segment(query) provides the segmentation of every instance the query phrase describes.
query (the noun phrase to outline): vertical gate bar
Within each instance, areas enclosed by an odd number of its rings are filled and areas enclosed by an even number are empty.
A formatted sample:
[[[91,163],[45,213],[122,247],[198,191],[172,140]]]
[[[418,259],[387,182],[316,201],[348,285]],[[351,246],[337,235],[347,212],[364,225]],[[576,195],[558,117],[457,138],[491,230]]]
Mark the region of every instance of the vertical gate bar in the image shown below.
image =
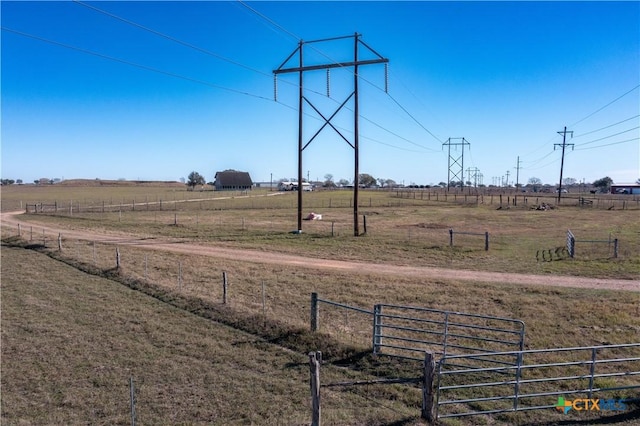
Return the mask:
[[[443,359],[447,354],[447,345],[448,335],[449,315],[449,311],[445,312],[444,332],[443,343]]]
[[[519,382],[521,378],[521,371],[523,356],[522,352],[517,353],[517,365],[515,382],[514,389],[514,393],[513,410],[516,411],[518,410],[519,386]]]
[[[435,409],[434,420],[437,420],[439,416],[439,403],[440,395],[441,375],[442,365],[444,364],[445,360],[444,355],[437,363],[437,367],[436,388],[436,394]]]
[[[381,336],[381,326],[382,320],[380,316],[382,308],[380,304],[374,305],[373,314],[373,354],[376,355],[380,352]]]
[[[596,348],[592,348],[591,361],[590,371],[589,386],[589,394],[588,396],[590,400],[592,397],[593,391],[594,379],[596,360],[597,349]]]

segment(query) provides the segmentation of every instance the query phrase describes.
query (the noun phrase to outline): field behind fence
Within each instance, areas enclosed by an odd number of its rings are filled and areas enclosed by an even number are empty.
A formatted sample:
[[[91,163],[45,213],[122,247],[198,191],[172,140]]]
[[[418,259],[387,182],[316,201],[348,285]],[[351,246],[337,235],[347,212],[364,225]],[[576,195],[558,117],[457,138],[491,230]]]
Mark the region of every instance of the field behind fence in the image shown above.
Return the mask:
[[[634,342],[640,329],[640,293],[508,284],[471,283],[462,281],[385,276],[362,270],[357,273],[254,262],[250,257],[234,259],[213,258],[196,253],[188,255],[155,250],[153,246],[167,241],[280,252],[320,258],[471,269],[539,273],[543,282],[547,273],[625,278],[637,277],[640,271],[637,211],[592,209],[570,206],[544,211],[519,206],[497,210],[497,205],[455,205],[450,202],[404,199],[405,205],[392,205],[393,198],[359,209],[368,218],[367,236],[352,237],[352,214],[347,201],[340,207],[331,195],[332,206],[316,210],[324,216],[322,221],[305,221],[302,236],[288,233],[295,228],[295,207],[285,206],[292,194],[244,198],[238,194],[222,209],[217,200],[178,202],[173,210],[157,210],[136,204],[135,210],[83,211],[82,203],[69,211],[69,204],[56,213],[32,214],[20,218],[22,244],[43,250],[69,262],[87,265],[102,271],[114,271],[119,253],[119,277],[151,283],[177,298],[190,297],[217,305],[223,301],[223,272],[228,276],[227,304],[234,312],[270,326],[276,323],[308,329],[310,318],[310,296],[313,291],[335,302],[370,310],[377,303],[426,307],[524,320],[527,326],[525,345],[527,349]],[[320,332],[365,352],[371,350],[371,322],[367,315],[323,305],[320,309]],[[565,244],[567,229],[584,238],[609,238],[610,234],[620,239],[620,258],[614,260],[607,252],[581,253],[573,260],[566,259],[541,262],[535,258],[537,249],[554,249]],[[128,235],[139,245],[69,238],[64,229]],[[491,247],[486,253],[481,237],[460,235],[452,249],[449,245],[449,228],[490,233]],[[414,388],[405,394],[400,385],[394,385],[393,398],[406,398],[409,405],[419,406],[420,392]],[[363,401],[388,392],[374,385],[356,391]],[[339,407],[343,390],[333,390],[323,403]],[[18,229],[2,225],[2,239],[16,238]],[[43,233],[41,226],[58,227],[60,233]],[[266,204],[257,209],[256,203],[275,202],[284,204]],[[328,203],[326,197],[312,201]]]

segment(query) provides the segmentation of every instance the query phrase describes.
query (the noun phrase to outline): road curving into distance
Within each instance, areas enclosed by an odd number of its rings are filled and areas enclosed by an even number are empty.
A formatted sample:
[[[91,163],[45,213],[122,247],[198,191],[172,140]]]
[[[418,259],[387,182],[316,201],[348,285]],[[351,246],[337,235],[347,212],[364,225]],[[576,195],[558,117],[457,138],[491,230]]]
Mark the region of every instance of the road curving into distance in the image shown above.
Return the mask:
[[[54,237],[61,233],[67,238],[93,241],[109,244],[135,246],[148,249],[184,254],[192,254],[232,260],[243,259],[243,262],[296,266],[301,268],[333,270],[348,273],[360,273],[412,277],[430,280],[449,280],[528,285],[535,285],[633,291],[640,292],[640,278],[632,280],[591,278],[587,277],[554,275],[542,275],[451,269],[426,266],[406,266],[353,261],[335,260],[253,250],[209,246],[168,239],[134,237],[122,234],[98,232],[87,230],[72,230],[59,228],[49,225],[37,225],[38,231]],[[1,225],[18,230],[19,216],[23,211],[1,213]]]

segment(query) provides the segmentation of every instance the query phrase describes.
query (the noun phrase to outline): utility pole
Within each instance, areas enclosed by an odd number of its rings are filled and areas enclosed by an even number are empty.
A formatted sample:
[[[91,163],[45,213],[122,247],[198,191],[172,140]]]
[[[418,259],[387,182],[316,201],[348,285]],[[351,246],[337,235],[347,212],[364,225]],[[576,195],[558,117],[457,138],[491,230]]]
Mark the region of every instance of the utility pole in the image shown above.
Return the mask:
[[[520,166],[521,162],[518,155],[517,160],[516,173],[517,171],[516,178],[516,188],[520,187],[519,186],[519,171],[521,167]]]
[[[560,171],[560,180],[558,190],[558,204],[560,204],[561,200],[562,189],[563,169],[564,163],[565,149],[567,145],[571,146],[573,151],[574,144],[566,144],[566,134],[569,133],[571,134],[571,137],[573,137],[573,131],[567,131],[566,126],[565,126],[563,131],[556,132],[563,135],[563,144],[554,144],[554,151],[556,148],[556,146],[562,146],[561,168]]]
[[[446,145],[448,146],[448,168],[447,191],[450,187],[450,183],[452,179],[459,178],[461,183],[461,187],[464,188],[464,149],[465,145],[470,146],[470,143],[463,137],[459,138],[448,138],[447,142],[443,143],[443,146]],[[453,157],[451,153],[451,146],[461,146],[461,152],[459,156]],[[460,142],[452,142],[452,140],[460,140]]]
[[[358,211],[359,163],[359,93],[358,85],[359,77],[359,66],[385,63],[385,74],[387,70],[386,65],[389,61],[378,54],[360,39],[361,35],[357,33],[353,35],[329,38],[310,41],[300,41],[298,46],[274,72],[274,94],[278,95],[275,84],[277,75],[287,73],[299,73],[298,156],[298,233],[302,233],[302,181],[303,177],[302,158],[302,152],[327,126],[332,128],[354,151],[354,235],[359,236]],[[353,67],[354,78],[353,83],[354,89],[346,98],[333,114],[327,117],[303,94],[303,74],[310,71],[327,70],[327,95],[329,95],[329,70],[333,68],[345,69]],[[346,39],[353,38],[354,42],[354,60],[347,62],[333,62],[316,65],[304,65],[303,58],[303,46],[306,44],[319,43]],[[331,121],[346,104],[353,98],[354,137],[352,142],[347,139]],[[320,116],[324,123],[316,133],[304,145],[303,140],[303,119],[304,113],[303,109],[305,102]],[[375,58],[360,60],[358,48],[362,44]],[[298,53],[299,61],[298,66],[287,68],[283,67]]]
[[[509,175],[510,173],[508,169],[506,172],[506,185],[508,188],[509,184]]]

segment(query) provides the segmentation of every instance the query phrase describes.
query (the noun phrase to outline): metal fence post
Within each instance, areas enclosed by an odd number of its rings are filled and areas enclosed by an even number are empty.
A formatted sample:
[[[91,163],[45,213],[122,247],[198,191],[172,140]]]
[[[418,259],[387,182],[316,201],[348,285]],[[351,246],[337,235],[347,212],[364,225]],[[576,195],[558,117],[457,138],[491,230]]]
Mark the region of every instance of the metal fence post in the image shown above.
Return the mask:
[[[614,258],[618,258],[618,238],[615,238],[614,241]]]
[[[382,340],[382,335],[381,331],[382,327],[382,320],[381,316],[382,310],[382,306],[379,304],[375,304],[373,311],[373,336],[372,334],[373,342],[373,355],[380,353]]]
[[[453,247],[453,233],[454,233],[453,229],[449,229],[450,241],[450,247]]]
[[[59,233],[58,238],[58,250],[61,251],[62,251],[62,240],[61,233]]]
[[[487,231],[485,231],[484,236],[484,251],[489,251],[489,232]]]
[[[312,332],[316,332],[318,329],[318,296],[316,292],[312,292],[311,295],[311,300],[310,323],[310,327]]]

